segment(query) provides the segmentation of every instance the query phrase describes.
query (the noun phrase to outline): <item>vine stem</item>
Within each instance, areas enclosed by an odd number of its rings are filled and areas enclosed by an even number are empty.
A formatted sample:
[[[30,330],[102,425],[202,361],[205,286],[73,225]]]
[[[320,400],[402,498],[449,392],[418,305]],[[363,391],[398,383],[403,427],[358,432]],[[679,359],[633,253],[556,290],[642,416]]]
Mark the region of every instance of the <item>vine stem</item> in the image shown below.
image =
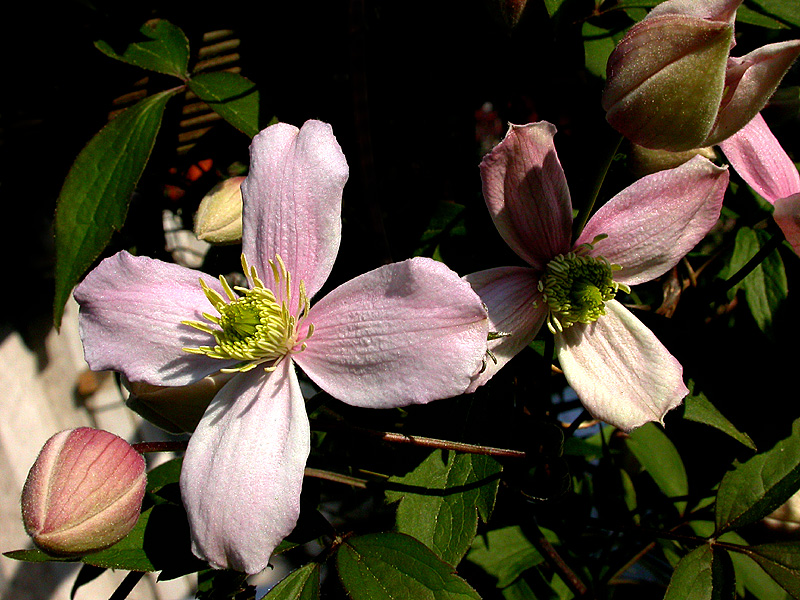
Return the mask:
[[[783,241],[783,236],[775,234],[771,237],[747,263],[728,279],[724,281],[721,292],[728,292],[746,277],[769,256],[772,252],[778,248]]]
[[[615,134],[612,140],[608,140],[608,146],[597,176],[594,181],[590,194],[589,201],[580,209],[578,214],[573,223],[573,239],[577,239],[588,221],[611,164],[621,144],[623,137],[615,132]],[[607,140],[603,140],[603,147]]]
[[[144,442],[132,444],[132,447],[138,452],[142,454],[156,452],[180,452],[186,450],[188,443],[187,441],[157,441],[155,442]]]

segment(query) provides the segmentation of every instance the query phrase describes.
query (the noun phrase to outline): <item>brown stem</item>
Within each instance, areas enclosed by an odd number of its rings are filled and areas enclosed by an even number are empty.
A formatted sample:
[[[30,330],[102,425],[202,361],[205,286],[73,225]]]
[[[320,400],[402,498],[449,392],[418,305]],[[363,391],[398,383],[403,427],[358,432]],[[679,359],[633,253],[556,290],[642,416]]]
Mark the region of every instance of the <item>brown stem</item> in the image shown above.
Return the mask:
[[[184,441],[163,441],[159,442],[144,442],[133,444],[132,447],[141,454],[155,452],[181,452],[186,450],[188,442]]]
[[[314,468],[310,468],[306,467],[304,471],[305,476],[344,484],[364,489],[367,487],[368,481],[364,479],[357,478],[350,476]]]

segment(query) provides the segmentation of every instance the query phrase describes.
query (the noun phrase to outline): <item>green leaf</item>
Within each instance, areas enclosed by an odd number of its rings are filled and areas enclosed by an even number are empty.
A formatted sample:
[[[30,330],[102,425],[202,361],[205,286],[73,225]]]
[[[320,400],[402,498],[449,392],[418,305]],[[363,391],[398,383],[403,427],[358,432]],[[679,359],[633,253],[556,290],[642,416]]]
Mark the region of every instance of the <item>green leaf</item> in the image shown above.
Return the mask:
[[[588,71],[597,77],[604,80],[606,79],[606,66],[610,55],[617,44],[608,30],[597,27],[588,22],[584,22],[582,31],[584,42],[585,65]]]
[[[269,600],[317,600],[320,596],[320,567],[319,563],[311,562],[292,572],[275,586],[265,597]]]
[[[796,27],[800,27],[800,12],[798,9],[797,0],[751,0],[751,4],[762,9],[767,14],[782,20]]]
[[[182,30],[168,21],[161,19],[152,19],[144,24],[140,30],[146,41],[131,42],[120,55],[106,41],[98,41],[94,44],[100,51],[110,57],[141,68],[177,77],[182,80],[186,80],[188,76],[189,42]]]
[[[733,568],[731,560],[727,552],[721,549],[712,550],[711,545],[705,544],[697,548],[681,559],[676,568],[670,581],[664,600],[720,600],[733,598]]]
[[[800,599],[800,542],[785,542],[781,543],[763,544],[749,547],[748,555],[755,561],[784,589],[794,598]]]
[[[544,559],[535,547],[525,536],[519,526],[512,526],[490,531],[484,536],[476,536],[466,559],[479,566],[488,574],[497,579],[497,588],[505,588],[514,583],[521,575],[525,571],[543,562]]]
[[[442,260],[437,255],[440,243],[447,238],[460,237],[466,234],[463,219],[465,206],[452,202],[440,201],[436,207],[427,226],[420,239],[419,246],[414,252],[414,256],[430,256],[437,260]]]
[[[744,290],[748,306],[754,319],[761,330],[769,334],[772,328],[773,316],[788,294],[788,284],[783,262],[778,251],[774,250],[735,287],[728,293],[732,293],[740,287]],[[729,266],[729,272],[734,273],[742,267],[757,253],[767,240],[767,233],[743,227],[737,232],[734,251]]]
[[[151,154],[167,101],[178,91],[170,90],[146,98],[121,113],[92,138],[73,163],[59,195],[55,218],[55,239],[56,253],[54,319],[59,327],[64,306],[71,291],[86,270],[107,245],[114,231],[123,227],[131,196]]]
[[[741,584],[743,588],[750,592],[752,595],[760,600],[786,600],[790,598],[786,591],[777,584],[754,560],[744,553],[732,552],[731,557],[734,567],[737,586]],[[744,596],[743,592],[739,595]]]
[[[670,498],[684,497],[688,495],[688,479],[683,462],[676,448],[663,431],[653,423],[648,423],[631,432],[625,443],[628,448],[642,466],[650,475],[663,493]],[[681,514],[686,508],[686,500],[679,500],[675,504]]]
[[[259,93],[254,83],[248,79],[235,73],[227,72],[213,72],[196,75],[188,83],[189,88],[212,109],[232,125],[250,137],[254,137],[259,131]]]
[[[349,539],[340,546],[336,556],[339,577],[351,600],[480,600],[479,595],[462,579],[456,575],[453,567],[442,561],[422,543],[412,537],[398,533],[381,533],[362,536]]]
[[[756,455],[742,463],[738,464],[722,478],[717,494],[716,511],[716,524],[718,533],[753,523],[774,511],[800,488],[800,418],[793,423],[792,434],[787,438],[779,442],[771,450]]]
[[[755,451],[757,451],[756,445],[748,435],[739,431],[707,398],[702,392],[695,392],[693,382],[690,382],[690,394],[684,399],[684,419],[708,425],[726,434],[738,442]]]
[[[493,508],[502,468],[495,460],[487,456],[449,452],[446,460],[441,450],[435,450],[415,470],[403,477],[393,477],[389,480],[391,489],[387,493],[387,500],[391,502],[399,501],[396,524],[398,531],[411,535],[425,544],[447,563],[457,565],[469,549],[477,529],[478,517],[487,522]]]
[[[787,29],[787,26],[779,21],[761,13],[753,10],[747,6],[741,5],[737,8],[736,22],[749,24],[771,29]]]
[[[54,557],[49,555],[38,549],[26,549],[22,550],[8,551],[3,553],[3,556],[15,560],[27,562],[75,562],[80,559],[73,557]]]
[[[154,468],[147,473],[147,491],[154,492],[158,490],[166,485],[179,482],[182,463],[182,458],[178,457],[170,460]]]

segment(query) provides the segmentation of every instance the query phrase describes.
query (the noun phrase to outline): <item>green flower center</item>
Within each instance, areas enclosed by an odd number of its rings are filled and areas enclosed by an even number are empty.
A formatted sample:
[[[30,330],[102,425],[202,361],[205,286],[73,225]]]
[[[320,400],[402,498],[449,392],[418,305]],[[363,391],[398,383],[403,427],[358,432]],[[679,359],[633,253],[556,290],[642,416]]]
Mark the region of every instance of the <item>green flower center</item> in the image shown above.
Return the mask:
[[[552,333],[559,333],[576,323],[592,323],[605,313],[605,303],[613,299],[618,291],[630,292],[630,287],[613,281],[613,272],[621,268],[602,257],[592,257],[584,255],[594,244],[586,244],[564,255],[558,255],[546,265],[544,275],[539,281],[538,288],[549,309],[547,324]]]
[[[183,348],[187,353],[203,354],[212,358],[239,361],[236,366],[220,370],[224,372],[243,372],[265,363],[265,370],[273,370],[281,359],[292,352],[305,350],[305,342],[313,333],[314,326],[310,324],[299,348],[299,326],[309,310],[309,301],[306,295],[304,283],[300,281],[297,316],[293,316],[289,309],[291,286],[290,276],[280,256],[270,262],[276,290],[284,286],[284,300],[279,303],[272,289],[268,289],[258,277],[255,267],[249,266],[242,255],[242,266],[250,284],[249,288],[231,287],[223,276],[219,278],[227,298],[212,289],[201,279],[200,283],[209,301],[220,315],[216,316],[206,313],[202,315],[206,321],[181,321],[184,324],[213,335],[217,345]]]

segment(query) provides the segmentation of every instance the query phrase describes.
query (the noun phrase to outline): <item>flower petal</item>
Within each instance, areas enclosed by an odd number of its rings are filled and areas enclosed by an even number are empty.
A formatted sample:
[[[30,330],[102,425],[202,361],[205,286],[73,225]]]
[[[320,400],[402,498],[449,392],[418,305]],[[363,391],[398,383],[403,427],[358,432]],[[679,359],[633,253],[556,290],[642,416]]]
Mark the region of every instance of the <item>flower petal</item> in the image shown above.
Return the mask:
[[[182,348],[215,345],[213,336],[183,324],[181,320],[202,320],[202,312],[214,312],[199,283],[201,276],[210,287],[222,293],[220,282],[198,271],[145,257],[135,257],[124,251],[102,261],[75,290],[74,295],[80,306],[79,323],[86,361],[93,370],[113,370],[121,372],[131,381],[143,381],[153,385],[180,386],[193,383],[234,363],[185,352]]]
[[[310,430],[303,399],[291,360],[283,360],[271,374],[259,369],[237,376],[224,387],[212,403],[191,438],[183,462],[180,485],[191,528],[193,553],[216,568],[229,568],[253,574],[265,568],[274,549],[294,528],[299,512],[303,472],[310,449]]]
[[[737,8],[742,4],[742,0],[666,0],[653,8],[648,14],[646,19],[665,14],[676,14],[717,21],[724,21],[733,23]]]
[[[622,269],[616,272],[614,278],[618,282],[632,285],[653,279],[671,268],[705,236],[718,219],[729,176],[727,170],[716,166],[705,158],[698,156],[679,167],[645,176],[618,194],[598,210],[590,220],[577,240],[576,245],[591,242],[597,235],[606,234],[607,238],[598,242],[590,254],[603,256],[611,262],[621,265]]]
[[[575,324],[556,337],[556,349],[565,377],[591,415],[625,431],[629,431],[650,421],[663,422],[664,414],[679,405],[688,392],[683,382],[681,365],[660,342],[651,331],[617,301],[612,300],[606,304],[607,314],[589,325]]]
[[[311,308],[307,321],[314,324],[315,329],[306,349],[293,357],[315,383],[333,396],[352,405],[380,408],[401,406],[454,396],[463,393],[480,368],[487,349],[488,318],[480,299],[465,281],[443,264],[426,258],[416,258],[381,267],[358,277],[335,289]]]
[[[718,144],[735,133],[748,123],[765,105],[779,84],[783,76],[800,53],[800,39],[763,46],[742,57],[729,57],[725,79],[726,93],[722,100],[717,120],[704,145],[713,145]]]
[[[552,257],[568,250],[571,237],[572,207],[566,179],[552,140],[557,128],[551,124],[543,121],[522,126],[511,125],[505,139],[484,158],[481,167],[484,197],[498,231],[509,246],[523,259],[533,267],[541,270]]]
[[[486,358],[485,367],[475,378],[467,391],[471,392],[484,384],[512,358],[535,338],[547,316],[547,306],[539,300],[541,295],[537,289],[538,279],[537,273],[533,269],[522,267],[500,267],[470,274],[464,277],[478,294],[488,309],[490,322],[489,331],[511,334],[489,342],[488,347],[496,359]]]
[[[720,147],[735,170],[758,194],[771,203],[777,200],[800,192],[800,174],[792,161],[771,131],[761,115],[757,114],[752,120],[734,135],[720,143]]]
[[[279,123],[265,129],[254,138],[250,148],[251,158],[250,172],[242,185],[243,201],[243,251],[248,260],[255,266],[267,286],[271,285],[269,261],[280,255],[292,277],[292,297],[297,298],[300,280],[304,281],[308,297],[313,296],[321,287],[329,275],[338,251],[341,235],[341,202],[343,189],[349,174],[347,162],[328,124],[317,121],[307,121],[300,130],[288,124]]]
[[[776,222],[783,232],[787,240],[798,255],[800,255],[800,194],[795,194],[786,198],[778,199],[775,203],[775,210],[773,216]]]

